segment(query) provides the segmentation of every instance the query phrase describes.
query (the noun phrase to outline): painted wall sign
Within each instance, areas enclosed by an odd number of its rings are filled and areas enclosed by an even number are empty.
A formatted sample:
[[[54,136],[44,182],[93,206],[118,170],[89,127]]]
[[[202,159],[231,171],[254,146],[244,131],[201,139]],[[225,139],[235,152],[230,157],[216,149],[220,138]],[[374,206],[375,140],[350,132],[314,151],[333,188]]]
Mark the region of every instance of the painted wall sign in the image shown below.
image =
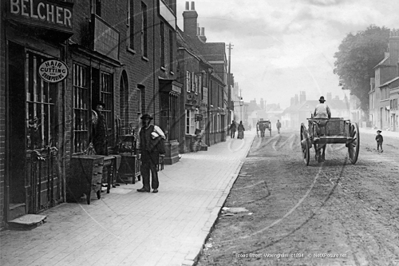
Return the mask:
[[[160,16],[162,16],[168,23],[173,29],[176,29],[176,17],[169,7],[161,0],[159,0],[159,12]]]
[[[60,82],[61,81],[65,79],[68,75],[68,68],[64,62],[58,60],[52,59],[51,60],[47,60],[42,63],[39,67],[39,74],[41,78],[47,82],[54,83]]]
[[[40,0],[39,0],[7,0],[7,16],[9,19],[13,19],[19,22],[33,26],[38,26],[64,31],[72,31],[73,11],[73,3],[69,1]]]
[[[117,60],[119,59],[119,51],[120,35],[118,31],[109,25],[98,16],[94,15],[94,45],[93,50],[98,52],[111,58]]]

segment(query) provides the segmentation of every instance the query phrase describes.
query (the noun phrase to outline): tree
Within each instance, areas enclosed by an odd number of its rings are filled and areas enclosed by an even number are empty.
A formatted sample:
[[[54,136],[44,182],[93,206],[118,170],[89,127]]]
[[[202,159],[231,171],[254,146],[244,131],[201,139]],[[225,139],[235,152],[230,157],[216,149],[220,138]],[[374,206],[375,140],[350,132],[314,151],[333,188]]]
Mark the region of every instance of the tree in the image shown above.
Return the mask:
[[[345,37],[339,46],[339,51],[335,53],[334,73],[338,75],[344,90],[350,90],[350,93],[358,97],[361,103],[361,109],[367,113],[368,113],[369,98],[368,93],[370,89],[370,78],[374,76],[374,68],[384,57],[384,52],[387,51],[389,34],[390,30],[384,27],[381,28],[371,24],[365,31],[360,31],[354,35],[350,33]]]

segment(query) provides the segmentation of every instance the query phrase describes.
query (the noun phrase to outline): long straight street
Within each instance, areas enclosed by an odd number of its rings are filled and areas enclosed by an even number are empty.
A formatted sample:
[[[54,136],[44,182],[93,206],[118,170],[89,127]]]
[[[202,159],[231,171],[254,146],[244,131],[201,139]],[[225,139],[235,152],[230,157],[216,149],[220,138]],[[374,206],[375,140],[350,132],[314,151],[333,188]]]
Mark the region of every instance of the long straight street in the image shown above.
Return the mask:
[[[397,133],[383,132],[384,138],[383,153],[376,152],[375,131],[360,128],[361,147],[358,162],[354,165],[347,159],[347,148],[343,145],[328,145],[325,163],[317,163],[314,158],[314,150],[311,148],[311,161],[309,167],[304,164],[299,144],[299,134],[295,132],[286,132],[272,137],[256,138],[248,156],[225,204],[225,208],[218,220],[205,246],[198,266],[219,265],[357,265],[399,265],[399,176],[399,137]],[[236,208],[244,209],[237,213]]]

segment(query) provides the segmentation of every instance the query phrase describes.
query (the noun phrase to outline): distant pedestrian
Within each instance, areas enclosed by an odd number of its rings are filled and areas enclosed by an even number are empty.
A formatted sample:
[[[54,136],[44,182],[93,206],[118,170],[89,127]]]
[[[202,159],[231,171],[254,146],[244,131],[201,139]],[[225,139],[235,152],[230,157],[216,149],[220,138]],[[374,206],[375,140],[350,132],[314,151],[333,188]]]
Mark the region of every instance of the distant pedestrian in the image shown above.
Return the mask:
[[[159,185],[157,167],[159,163],[159,156],[160,152],[157,148],[157,140],[161,140],[159,138],[165,139],[165,134],[158,126],[154,125],[150,125],[150,122],[153,118],[149,114],[145,114],[141,116],[142,123],[142,127],[139,134],[140,140],[141,162],[141,171],[143,186],[141,189],[137,189],[138,192],[150,192],[150,172],[152,178],[151,182],[152,192],[157,194]]]
[[[235,138],[236,126],[237,128],[235,121],[233,120],[230,126],[230,134],[231,138]]]
[[[244,137],[244,133],[245,129],[242,123],[242,122],[241,120],[238,126],[238,134],[237,138],[239,139],[243,139]]]
[[[377,134],[375,138],[377,143],[377,151],[380,152],[380,147],[381,149],[381,154],[383,151],[382,145],[383,143],[383,136],[381,134],[382,131],[381,130],[377,130]]]
[[[276,124],[277,130],[278,130],[278,134],[280,134],[280,132],[281,124],[279,120],[278,120]]]

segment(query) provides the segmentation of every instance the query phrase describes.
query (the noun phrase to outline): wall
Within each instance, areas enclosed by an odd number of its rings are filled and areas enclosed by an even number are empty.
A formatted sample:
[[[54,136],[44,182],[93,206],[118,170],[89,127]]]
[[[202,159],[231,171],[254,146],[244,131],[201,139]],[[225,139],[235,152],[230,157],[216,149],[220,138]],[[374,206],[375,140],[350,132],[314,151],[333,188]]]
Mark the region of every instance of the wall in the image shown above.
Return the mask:
[[[4,203],[5,195],[5,163],[6,141],[5,143],[6,135],[5,129],[6,127],[5,121],[6,109],[6,86],[5,82],[6,78],[5,57],[5,40],[4,31],[3,12],[0,12],[0,228],[4,226],[4,209],[5,201]],[[5,1],[1,1],[1,10],[4,10]]]

